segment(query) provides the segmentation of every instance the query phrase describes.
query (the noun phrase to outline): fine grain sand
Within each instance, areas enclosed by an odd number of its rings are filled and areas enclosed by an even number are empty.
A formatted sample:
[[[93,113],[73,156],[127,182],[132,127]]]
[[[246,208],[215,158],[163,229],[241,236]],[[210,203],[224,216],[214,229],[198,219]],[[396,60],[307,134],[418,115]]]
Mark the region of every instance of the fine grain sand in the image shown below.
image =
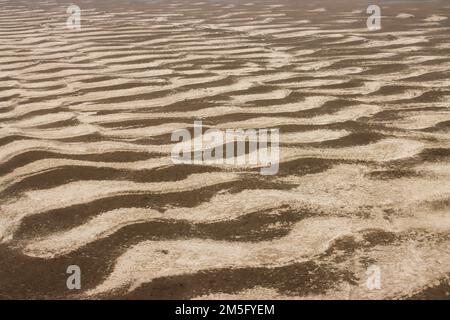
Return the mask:
[[[162,1],[77,0],[82,10],[81,31],[66,28],[68,1],[0,0],[0,299],[132,298],[138,299],[450,299],[450,8],[445,1],[377,1],[382,9],[381,31],[368,31],[366,7],[351,0],[287,1],[211,1],[199,3],[178,0]],[[170,134],[182,128],[191,132],[199,119],[206,129],[280,129],[280,171],[274,176],[261,176],[259,164],[222,164],[218,163],[176,164],[169,158],[175,145]],[[66,289],[66,267],[76,264],[83,270],[82,290],[72,291]],[[373,291],[366,286],[367,270],[373,265],[381,270],[381,287]],[[208,148],[222,146],[215,141]]]

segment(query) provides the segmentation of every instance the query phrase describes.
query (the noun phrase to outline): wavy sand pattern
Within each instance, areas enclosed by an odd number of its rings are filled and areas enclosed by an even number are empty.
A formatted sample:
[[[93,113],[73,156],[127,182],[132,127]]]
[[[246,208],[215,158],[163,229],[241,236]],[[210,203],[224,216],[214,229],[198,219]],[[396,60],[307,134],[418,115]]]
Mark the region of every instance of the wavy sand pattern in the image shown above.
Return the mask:
[[[82,10],[82,30],[67,30],[67,1],[0,0],[0,298],[42,298],[335,299],[450,298],[450,8],[445,1],[382,1],[382,30],[374,32],[366,29],[366,8],[350,0],[296,1],[213,1],[194,3],[178,0],[159,1],[77,0]],[[192,130],[195,120],[202,120],[205,128],[280,128],[280,165],[278,175],[261,176],[256,165],[174,164],[169,157],[173,146],[170,135],[176,129]],[[74,264],[82,268],[82,290],[72,292],[66,288],[66,267]],[[367,269],[375,264],[381,271],[381,288],[372,290],[366,286]]]

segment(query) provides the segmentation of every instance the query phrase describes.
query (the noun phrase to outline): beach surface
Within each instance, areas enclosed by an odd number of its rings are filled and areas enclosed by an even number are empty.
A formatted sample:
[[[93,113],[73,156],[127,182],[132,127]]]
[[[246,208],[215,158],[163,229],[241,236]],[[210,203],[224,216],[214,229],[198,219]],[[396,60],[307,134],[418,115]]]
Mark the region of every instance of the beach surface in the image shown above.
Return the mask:
[[[367,29],[367,3],[344,0],[328,1],[198,1],[75,1],[81,10],[80,29],[67,27],[69,1],[46,1],[0,0],[0,299],[450,299],[450,1],[374,1],[381,9],[381,30]],[[280,161],[277,175],[261,175],[258,166],[209,164],[175,164],[171,158],[173,131],[181,129],[193,130],[194,121],[202,120],[204,129],[280,129]],[[68,290],[66,269],[73,264],[81,268],[81,290]]]

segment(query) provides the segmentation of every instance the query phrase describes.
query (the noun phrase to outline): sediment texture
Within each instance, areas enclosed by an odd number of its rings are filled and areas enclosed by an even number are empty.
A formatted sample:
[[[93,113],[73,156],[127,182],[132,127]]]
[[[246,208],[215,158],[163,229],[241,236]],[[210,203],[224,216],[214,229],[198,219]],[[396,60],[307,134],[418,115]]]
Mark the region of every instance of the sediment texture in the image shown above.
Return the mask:
[[[445,1],[378,2],[382,10],[381,31],[368,31],[366,6],[353,1],[204,1],[78,1],[81,11],[81,31],[66,29],[68,3],[61,1],[0,1],[0,298],[163,298],[332,299],[447,298],[450,291],[447,280],[450,273],[450,22],[450,3]],[[175,164],[170,159],[172,131],[183,128],[192,129],[194,120],[201,120],[206,128],[280,128],[280,173],[261,177],[258,167]],[[82,291],[71,291],[66,288],[66,267],[78,264],[82,271]],[[381,269],[381,288],[374,290],[367,289],[367,269],[375,265]]]

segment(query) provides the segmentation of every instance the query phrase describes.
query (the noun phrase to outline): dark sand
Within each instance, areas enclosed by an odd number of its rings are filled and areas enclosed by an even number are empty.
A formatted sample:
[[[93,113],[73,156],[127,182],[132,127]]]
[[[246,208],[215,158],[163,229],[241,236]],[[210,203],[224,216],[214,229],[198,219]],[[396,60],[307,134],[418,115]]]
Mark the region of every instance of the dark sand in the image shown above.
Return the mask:
[[[81,31],[66,29],[68,1],[0,0],[0,299],[62,299],[66,298],[149,299],[235,298],[241,299],[449,299],[450,265],[450,3],[445,1],[375,1],[382,9],[381,31],[367,31],[367,3],[351,1],[186,1],[76,1],[82,10]],[[278,175],[260,176],[258,168],[173,164],[170,158],[172,131],[183,128],[190,129],[199,118],[206,128],[280,128],[281,163]],[[82,269],[82,290],[66,289],[66,267],[77,264]],[[380,288],[367,288],[367,270],[375,265],[381,272]]]

